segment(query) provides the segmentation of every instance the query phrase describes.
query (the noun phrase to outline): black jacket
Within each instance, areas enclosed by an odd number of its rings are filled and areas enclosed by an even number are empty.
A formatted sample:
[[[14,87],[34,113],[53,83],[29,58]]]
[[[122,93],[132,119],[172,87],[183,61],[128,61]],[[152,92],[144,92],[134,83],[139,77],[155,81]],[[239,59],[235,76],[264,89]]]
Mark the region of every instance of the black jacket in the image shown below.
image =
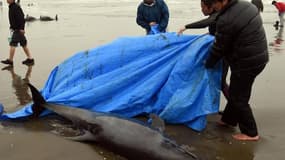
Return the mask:
[[[216,62],[222,58],[225,58],[228,62],[231,68],[232,72],[251,69],[258,67],[267,63],[269,59],[266,36],[263,26],[261,17],[257,9],[254,5],[249,2],[245,1],[231,0],[227,6],[217,15],[215,41],[210,51],[210,55],[207,60],[206,65],[207,68],[213,67],[216,63]]]
[[[165,0],[155,0],[154,5],[152,6],[148,6],[143,3],[145,2],[141,2],[137,10],[137,16],[136,20],[137,24],[146,29],[148,33],[150,30],[149,22],[157,22],[159,26],[159,31],[161,32],[165,32],[168,25],[169,17],[169,11],[167,5],[164,1]]]
[[[24,30],[25,26],[25,23],[24,14],[21,8],[18,4],[14,3],[13,3],[9,5],[9,15],[10,29],[15,30]]]
[[[216,31],[216,23],[215,21],[218,14],[218,12],[215,12],[211,14],[208,18],[200,20],[200,21],[195,22],[185,25],[185,28],[189,29],[194,28],[203,28],[208,27],[209,33],[212,35],[214,35]]]

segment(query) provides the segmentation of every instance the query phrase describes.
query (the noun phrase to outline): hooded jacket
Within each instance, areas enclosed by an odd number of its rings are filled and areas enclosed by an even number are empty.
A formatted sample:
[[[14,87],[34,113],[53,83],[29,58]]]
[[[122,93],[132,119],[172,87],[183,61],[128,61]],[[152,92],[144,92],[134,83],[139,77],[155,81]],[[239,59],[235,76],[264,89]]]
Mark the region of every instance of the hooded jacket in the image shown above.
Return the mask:
[[[221,10],[218,16],[217,15],[215,41],[210,51],[210,54],[208,58],[206,63],[206,67],[209,68],[213,67],[221,58],[225,58],[228,62],[230,66],[232,72],[238,72],[243,70],[247,70],[258,67],[264,65],[268,62],[269,58],[266,37],[261,17],[256,7],[251,3],[246,1],[230,0],[226,7]]]

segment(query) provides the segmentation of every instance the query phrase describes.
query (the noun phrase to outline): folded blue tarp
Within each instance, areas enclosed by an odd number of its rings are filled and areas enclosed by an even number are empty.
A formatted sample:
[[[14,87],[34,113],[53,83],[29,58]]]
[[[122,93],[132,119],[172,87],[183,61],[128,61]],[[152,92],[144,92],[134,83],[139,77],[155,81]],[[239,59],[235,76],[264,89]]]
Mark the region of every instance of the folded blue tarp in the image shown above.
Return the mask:
[[[207,70],[204,66],[204,62],[207,56],[209,48],[214,38],[208,35],[184,35],[178,36],[174,33],[165,33],[139,37],[126,37],[120,38],[108,44],[75,54],[53,69],[44,87],[41,91],[44,97],[48,102],[72,106],[100,112],[116,113],[127,117],[131,117],[142,114],[153,113],[157,114],[168,123],[175,123],[184,124],[196,130],[200,131],[206,127],[206,115],[217,112],[219,107],[220,93],[221,65],[214,69]],[[2,115],[1,119],[13,119],[27,116],[31,114],[31,103],[20,110],[13,113],[7,113]]]

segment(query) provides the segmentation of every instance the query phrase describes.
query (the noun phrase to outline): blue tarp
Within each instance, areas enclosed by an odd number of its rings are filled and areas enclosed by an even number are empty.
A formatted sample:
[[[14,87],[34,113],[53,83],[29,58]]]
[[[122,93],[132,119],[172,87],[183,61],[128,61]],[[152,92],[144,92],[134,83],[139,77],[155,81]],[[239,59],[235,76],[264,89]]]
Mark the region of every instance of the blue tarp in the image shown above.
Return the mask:
[[[69,58],[53,69],[44,87],[41,91],[45,99],[49,102],[87,109],[91,111],[114,113],[122,115],[126,117],[133,117],[141,114],[156,113],[168,123],[180,124],[184,124],[196,130],[200,131],[206,127],[206,115],[217,112],[219,107],[220,93],[221,69],[221,65],[214,69],[207,70],[204,66],[204,62],[207,56],[209,48],[213,41],[213,37],[208,35],[185,35],[177,36],[176,33],[165,33],[138,37],[126,37],[120,38],[108,44],[85,51],[80,52]],[[1,119],[13,119],[27,116],[31,114],[31,103],[23,108],[13,113],[7,113],[2,115]]]

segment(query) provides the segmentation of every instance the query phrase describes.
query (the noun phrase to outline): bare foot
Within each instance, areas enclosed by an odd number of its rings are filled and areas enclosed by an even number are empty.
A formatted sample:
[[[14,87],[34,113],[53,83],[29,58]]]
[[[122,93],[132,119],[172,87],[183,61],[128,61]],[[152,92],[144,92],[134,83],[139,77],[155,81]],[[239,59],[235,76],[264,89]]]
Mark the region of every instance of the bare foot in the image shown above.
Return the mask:
[[[229,125],[224,122],[220,120],[216,122],[218,123],[217,124],[221,126],[227,126]]]
[[[245,134],[239,133],[241,134],[237,134],[233,135],[233,138],[237,140],[244,141],[258,141],[260,137],[258,135],[253,137],[249,136]]]

